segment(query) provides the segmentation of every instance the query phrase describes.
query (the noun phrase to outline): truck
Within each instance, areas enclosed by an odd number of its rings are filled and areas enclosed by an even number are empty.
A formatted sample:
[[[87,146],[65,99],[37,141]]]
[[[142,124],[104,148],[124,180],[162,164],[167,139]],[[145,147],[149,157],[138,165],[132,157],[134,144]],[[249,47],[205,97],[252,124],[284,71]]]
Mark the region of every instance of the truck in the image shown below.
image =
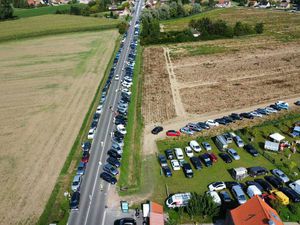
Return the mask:
[[[189,201],[191,198],[191,193],[187,192],[189,193],[177,193],[169,196],[166,201],[166,205],[170,208],[174,208],[187,206]]]
[[[217,147],[220,151],[226,151],[224,150],[228,148],[228,144],[226,140],[223,135],[219,135],[215,137],[215,143]]]

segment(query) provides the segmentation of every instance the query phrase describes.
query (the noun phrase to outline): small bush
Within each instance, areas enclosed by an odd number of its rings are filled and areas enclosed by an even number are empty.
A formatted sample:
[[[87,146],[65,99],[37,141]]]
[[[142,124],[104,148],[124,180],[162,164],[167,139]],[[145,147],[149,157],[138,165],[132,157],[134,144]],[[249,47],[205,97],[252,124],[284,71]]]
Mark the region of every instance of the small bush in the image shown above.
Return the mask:
[[[263,23],[256,23],[255,27],[255,31],[258,35],[259,34],[263,33],[264,29],[264,27]]]

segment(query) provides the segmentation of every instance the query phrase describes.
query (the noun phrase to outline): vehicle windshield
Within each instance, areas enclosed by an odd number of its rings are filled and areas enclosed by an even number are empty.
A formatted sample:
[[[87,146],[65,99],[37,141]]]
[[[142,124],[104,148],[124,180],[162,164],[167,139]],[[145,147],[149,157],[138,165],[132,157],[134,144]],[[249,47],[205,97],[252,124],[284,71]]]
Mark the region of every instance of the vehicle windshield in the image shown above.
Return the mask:
[[[166,201],[170,204],[172,204],[173,203],[172,198],[170,198]]]
[[[238,198],[240,200],[246,200],[245,196],[243,195],[239,195]]]

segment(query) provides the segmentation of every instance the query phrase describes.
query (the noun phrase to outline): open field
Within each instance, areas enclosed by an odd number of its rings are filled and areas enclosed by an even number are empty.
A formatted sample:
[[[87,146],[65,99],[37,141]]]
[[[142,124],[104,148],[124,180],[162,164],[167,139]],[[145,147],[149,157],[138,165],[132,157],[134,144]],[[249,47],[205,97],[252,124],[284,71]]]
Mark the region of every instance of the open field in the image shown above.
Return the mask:
[[[118,35],[116,30],[98,32],[90,32],[53,36],[0,44],[2,50],[0,54],[1,76],[0,88],[1,92],[0,100],[1,104],[0,112],[0,120],[3,128],[0,132],[1,152],[0,150],[1,165],[0,175],[1,183],[0,224],[35,224],[44,208],[67,156],[72,146],[101,79],[114,49],[115,41]]]
[[[25,18],[21,19],[2,22],[0,24],[0,41],[14,40],[24,38],[37,36],[58,34],[61,33],[77,32],[82,31],[97,31],[112,28],[116,28],[119,23],[119,20],[110,19],[102,18],[98,18],[78,16],[64,15],[45,15],[39,16]]]
[[[198,14],[188,17],[169,20],[162,23],[165,31],[177,30],[181,30],[187,28],[188,24],[191,19],[199,19],[204,17],[208,17],[214,20],[221,19],[226,21],[230,24],[233,24],[238,21],[246,22],[253,25],[258,22],[263,22],[265,27],[265,31],[263,35],[268,36],[272,36],[280,38],[282,40],[291,40],[300,38],[300,13],[293,13],[282,11],[270,10],[266,10],[251,8],[246,8],[232,7],[234,8],[220,9],[216,9],[206,12]]]

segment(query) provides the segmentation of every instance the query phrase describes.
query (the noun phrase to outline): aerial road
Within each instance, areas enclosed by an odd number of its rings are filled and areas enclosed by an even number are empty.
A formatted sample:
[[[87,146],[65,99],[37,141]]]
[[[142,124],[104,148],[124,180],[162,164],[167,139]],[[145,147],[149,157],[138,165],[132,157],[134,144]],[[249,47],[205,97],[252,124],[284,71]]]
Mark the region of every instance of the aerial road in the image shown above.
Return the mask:
[[[115,75],[118,74],[121,78],[117,80],[113,79],[107,93],[106,99],[104,103],[97,130],[93,140],[90,152],[90,157],[80,189],[80,199],[79,210],[71,210],[69,218],[68,225],[106,225],[106,204],[109,199],[108,191],[109,191],[111,185],[103,180],[99,178],[102,167],[105,163],[107,156],[106,152],[110,149],[112,143],[111,140],[111,135],[114,129],[114,125],[113,121],[114,115],[113,111],[117,109],[117,105],[121,95],[119,90],[121,86],[122,78],[124,75],[123,71],[126,66],[126,62],[130,49],[130,44],[134,36],[134,27],[136,22],[139,18],[142,6],[142,0],[138,0],[136,5],[131,24],[128,30],[126,39],[117,64],[115,70]]]

